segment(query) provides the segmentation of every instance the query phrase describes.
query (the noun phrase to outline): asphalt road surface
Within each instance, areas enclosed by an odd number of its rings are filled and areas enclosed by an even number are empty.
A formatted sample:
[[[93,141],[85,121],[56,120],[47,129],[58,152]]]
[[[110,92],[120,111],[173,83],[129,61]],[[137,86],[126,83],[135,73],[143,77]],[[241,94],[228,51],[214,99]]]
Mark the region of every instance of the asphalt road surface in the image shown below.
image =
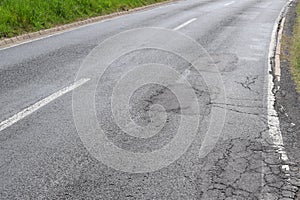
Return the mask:
[[[0,51],[0,199],[276,199],[293,196],[292,191],[286,183],[286,172],[274,145],[264,140],[269,136],[268,115],[268,85],[269,81],[268,58],[272,32],[276,20],[287,0],[186,0],[172,3],[152,9],[122,16]]]

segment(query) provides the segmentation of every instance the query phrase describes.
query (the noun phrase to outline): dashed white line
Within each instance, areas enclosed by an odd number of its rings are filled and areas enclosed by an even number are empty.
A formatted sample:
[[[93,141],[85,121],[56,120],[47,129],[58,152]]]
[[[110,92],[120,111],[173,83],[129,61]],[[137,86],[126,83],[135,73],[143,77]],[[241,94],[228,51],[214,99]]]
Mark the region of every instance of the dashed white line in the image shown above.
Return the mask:
[[[173,29],[174,31],[175,29],[175,31],[180,29],[190,24],[196,20],[198,19],[196,18],[194,18],[180,25]]]
[[[235,3],[235,1],[231,1],[231,2],[225,4],[225,6],[227,6],[231,5]]]
[[[74,83],[56,92],[45,98],[26,108],[20,112],[5,120],[0,123],[0,131],[1,131],[7,128],[26,117],[52,101],[73,90],[79,87],[89,81],[91,79],[80,79]]]

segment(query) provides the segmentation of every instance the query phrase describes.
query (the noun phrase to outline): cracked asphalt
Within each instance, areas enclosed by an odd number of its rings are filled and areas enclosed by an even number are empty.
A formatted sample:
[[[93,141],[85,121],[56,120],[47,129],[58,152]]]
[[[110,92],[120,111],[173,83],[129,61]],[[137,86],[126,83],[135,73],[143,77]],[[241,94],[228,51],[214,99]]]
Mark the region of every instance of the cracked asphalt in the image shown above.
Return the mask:
[[[60,96],[34,112],[18,121],[0,132],[0,199],[203,199],[295,199],[300,185],[292,173],[288,174],[276,148],[269,139],[268,112],[268,61],[269,47],[274,24],[287,0],[239,0],[234,1],[222,0],[185,0],[172,3],[152,9],[115,18],[7,49],[0,50],[0,123],[48,96],[73,83],[79,70],[87,55],[102,42],[112,36],[124,31],[136,28],[153,27],[165,28],[171,30],[192,19],[197,19],[176,31],[191,38],[203,47],[210,59],[202,59],[203,71],[209,78],[209,71],[216,65],[226,93],[226,100],[219,101],[218,96],[221,92],[221,87],[211,90],[207,78],[214,84],[216,80],[205,77],[192,65],[177,54],[159,49],[149,48],[130,52],[120,57],[110,64],[99,80],[94,93],[95,99],[94,109],[97,122],[110,142],[118,148],[137,155],[159,151],[173,141],[182,121],[182,116],[192,120],[196,115],[200,125],[187,150],[173,162],[162,168],[151,172],[131,173],[113,168],[93,156],[78,132],[72,106],[72,91]],[[170,85],[148,84],[142,85],[132,93],[128,103],[130,119],[142,128],[153,124],[153,130],[160,129],[157,134],[149,136],[137,132],[127,123],[129,132],[124,131],[116,121],[111,102],[115,86],[133,67],[148,63],[157,63],[169,66],[183,76]],[[220,135],[207,138],[205,134],[210,128],[213,112],[226,110],[225,120]],[[199,111],[194,109],[194,103],[182,106],[178,95],[186,96],[191,89],[196,94]],[[190,50],[191,46],[178,40],[171,44],[192,57],[199,54]],[[133,43],[142,37],[160,37],[150,32],[143,32],[127,39]],[[87,93],[89,82],[77,89]],[[205,156],[199,156],[199,148],[206,146]],[[190,133],[186,132],[181,138],[182,146]],[[190,83],[189,89],[182,86],[183,79]],[[131,162],[125,156],[117,164]],[[158,122],[162,119],[167,119],[161,128]],[[119,158],[112,153],[108,161]],[[123,48],[117,45],[112,48],[117,51]],[[92,123],[94,119],[86,118],[86,123]],[[152,159],[153,165],[161,160]],[[146,46],[148,41],[144,41],[140,46]],[[159,44],[168,44],[163,39]],[[123,92],[117,99],[122,100]],[[97,70],[92,67],[91,74]],[[291,171],[296,171],[292,164]],[[166,153],[165,160],[170,159]],[[163,69],[157,76],[163,74]]]

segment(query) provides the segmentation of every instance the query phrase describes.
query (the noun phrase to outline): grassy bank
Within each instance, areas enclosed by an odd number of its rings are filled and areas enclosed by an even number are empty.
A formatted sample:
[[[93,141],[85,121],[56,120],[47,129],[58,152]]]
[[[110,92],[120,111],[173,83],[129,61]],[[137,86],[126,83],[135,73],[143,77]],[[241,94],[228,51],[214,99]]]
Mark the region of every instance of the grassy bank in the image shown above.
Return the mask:
[[[16,36],[26,32],[30,32],[52,27],[58,25],[71,22],[78,20],[101,15],[109,14],[118,11],[122,11],[158,2],[165,1],[163,0],[0,0],[0,38]]]
[[[298,3],[297,12],[297,18],[294,30],[293,38],[291,40],[290,46],[291,44],[290,53],[290,59],[289,59],[291,64],[292,70],[291,69],[295,82],[296,82],[298,87],[298,91],[300,91],[300,3]]]

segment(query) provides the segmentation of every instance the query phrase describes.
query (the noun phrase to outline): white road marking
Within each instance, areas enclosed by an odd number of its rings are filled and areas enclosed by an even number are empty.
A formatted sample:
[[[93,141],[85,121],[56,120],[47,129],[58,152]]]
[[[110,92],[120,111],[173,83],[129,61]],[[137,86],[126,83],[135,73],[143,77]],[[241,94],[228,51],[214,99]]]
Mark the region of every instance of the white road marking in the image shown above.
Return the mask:
[[[283,28],[281,24],[279,24],[281,18],[284,13],[285,10],[289,4],[288,2],[281,11],[279,16],[277,19],[273,28],[271,41],[269,49],[268,70],[270,72],[268,76],[268,95],[267,99],[268,105],[267,104],[268,112],[268,118],[269,136],[271,140],[272,138],[273,145],[277,150],[280,156],[280,159],[285,162],[289,160],[288,156],[285,150],[282,133],[281,132],[280,127],[280,123],[279,119],[278,114],[274,107],[276,98],[275,99],[275,95],[273,92],[275,85],[273,81],[272,68],[272,58],[275,58],[277,48],[278,48],[279,43],[277,43],[278,31],[279,27],[281,29]],[[281,166],[287,176],[289,176],[289,165],[285,164]],[[281,63],[276,63],[279,64]]]
[[[180,29],[188,25],[198,19],[196,18],[194,18],[180,25],[173,29],[174,31],[175,29],[175,31]]]
[[[267,88],[267,118],[268,128],[269,128],[267,132],[266,139],[273,143],[272,147],[276,148],[277,152],[280,156],[280,160],[284,162],[281,165],[281,167],[284,172],[286,177],[288,177],[287,181],[290,179],[290,168],[288,164],[285,164],[289,159],[284,147],[283,138],[280,128],[280,123],[277,111],[275,109],[275,96],[273,92],[274,86],[272,71],[272,61],[275,56],[276,52],[277,42],[277,32],[279,27],[279,23],[281,18],[289,4],[288,2],[282,9],[274,25],[272,33],[270,45],[269,49],[268,62],[268,72],[267,79],[268,83]],[[266,168],[263,160],[262,163],[263,165],[261,177],[262,183],[265,183],[265,176],[267,172],[267,166]],[[273,194],[263,188],[262,193],[263,191],[265,199],[270,199],[274,198]],[[289,185],[288,181],[287,183],[285,184]],[[267,154],[267,152],[264,153]]]
[[[76,82],[60,90],[45,98],[26,108],[20,112],[16,114],[11,117],[0,123],[0,131],[1,131],[7,128],[26,117],[36,111],[49,103],[54,100],[71,91],[79,87],[89,81],[91,79],[81,79]]]
[[[227,6],[231,5],[235,3],[235,1],[231,1],[231,2],[225,4],[225,6]]]

